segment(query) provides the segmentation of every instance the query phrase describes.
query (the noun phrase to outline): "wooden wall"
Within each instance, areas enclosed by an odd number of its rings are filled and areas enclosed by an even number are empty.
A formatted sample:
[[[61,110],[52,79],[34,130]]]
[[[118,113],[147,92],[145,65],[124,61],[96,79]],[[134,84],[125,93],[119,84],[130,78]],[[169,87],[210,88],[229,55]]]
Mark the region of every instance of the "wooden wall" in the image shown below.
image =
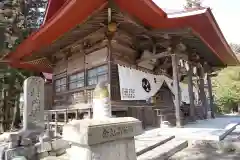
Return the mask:
[[[55,108],[54,109],[71,107],[75,108],[76,107],[80,108],[83,107],[89,107],[83,104],[89,104],[92,102],[93,90],[95,87],[95,85],[88,85],[87,78],[87,74],[88,70],[93,69],[99,66],[106,65],[107,63],[107,59],[108,49],[105,47],[91,53],[76,53],[64,60],[64,59],[55,64],[53,75],[54,94],[54,104]],[[74,75],[78,73],[82,73],[83,71],[84,75],[84,86],[79,88],[71,89],[69,87],[70,80],[70,76]],[[57,92],[55,91],[56,81],[62,78],[66,78],[66,89],[65,91]]]
[[[72,55],[72,56],[58,62],[54,68],[54,82],[53,84],[54,86],[57,79],[65,77],[67,82],[66,83],[66,90],[58,93],[54,92],[54,104],[56,109],[63,107],[67,108],[70,107],[87,107],[86,103],[87,104],[91,104],[93,95],[93,90],[95,87],[95,85],[88,85],[88,70],[104,65],[108,65],[108,49],[109,48],[105,47],[100,49],[93,52],[87,53],[76,53]],[[113,42],[111,48],[112,57],[111,70],[111,103],[113,111],[116,116],[126,116],[126,115],[135,117],[139,119],[143,122],[144,127],[146,126],[155,124],[156,114],[154,111],[153,104],[147,104],[146,101],[122,101],[120,95],[120,91],[118,71],[118,64],[152,73],[154,71],[136,65],[136,59],[139,53],[133,49],[116,42]],[[174,124],[174,109],[171,92],[167,89],[165,89],[160,91],[159,95],[164,96],[164,101],[161,100],[157,101],[155,108],[160,108],[165,115],[164,119],[170,121]],[[78,88],[71,91],[68,86],[69,81],[69,77],[74,74],[80,72],[84,72],[84,87]]]
[[[53,88],[52,83],[45,83],[44,86],[44,93],[45,91],[44,96],[45,103],[44,110],[48,110],[52,108],[52,104],[53,100],[52,97],[53,99]]]

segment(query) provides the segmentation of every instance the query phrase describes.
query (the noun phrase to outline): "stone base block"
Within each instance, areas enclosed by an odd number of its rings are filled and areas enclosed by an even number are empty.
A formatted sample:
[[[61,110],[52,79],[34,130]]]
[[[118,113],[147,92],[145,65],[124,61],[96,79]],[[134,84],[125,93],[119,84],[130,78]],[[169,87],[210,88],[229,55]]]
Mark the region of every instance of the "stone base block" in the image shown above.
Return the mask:
[[[79,157],[81,157],[81,159],[88,160],[136,160],[136,154],[135,150],[134,139],[132,138],[129,139],[124,139],[108,142],[101,144],[99,144],[89,147],[84,148],[86,147],[72,146],[71,148],[67,149],[67,153],[70,157],[71,160],[79,160]]]
[[[56,156],[58,156],[62,155],[66,153],[66,149],[64,148],[60,149],[59,149],[54,152],[56,152]]]
[[[37,153],[41,153],[51,151],[52,149],[52,147],[51,142],[46,142],[40,143],[41,142],[35,144],[36,150]]]
[[[27,160],[26,157],[22,156],[17,156],[19,157],[15,157],[11,160]]]
[[[37,155],[38,159],[42,159],[49,156],[49,153],[47,152],[41,152],[43,153],[38,153]]]
[[[23,156],[30,160],[31,160],[32,158],[33,160],[36,155],[35,147],[33,146],[28,146],[30,147],[23,146],[25,147],[20,147],[9,149],[8,148],[5,152],[5,160],[12,160],[12,158],[19,156]]]
[[[72,143],[71,148],[67,149],[67,152],[71,160],[78,160],[80,156],[81,159],[88,160],[136,160],[136,156],[134,140],[134,136],[138,135],[142,133],[142,125],[140,121],[134,118],[125,117],[123,118],[107,118],[102,120],[88,119],[83,120],[73,121],[66,125],[63,129],[63,139]]]
[[[101,120],[88,119],[82,120],[78,120],[72,121],[63,127],[63,139],[72,143],[72,144],[91,145],[101,143],[118,139],[128,138],[129,137],[133,137],[142,133],[142,125],[140,121],[134,118],[130,117],[126,117],[122,118],[109,118]]]
[[[56,156],[57,155],[55,151],[50,151],[49,154],[49,156]]]
[[[65,150],[70,147],[70,146],[69,142],[66,141],[61,139],[57,139],[53,141],[52,142],[52,148],[55,152],[56,151],[60,149],[65,149]]]

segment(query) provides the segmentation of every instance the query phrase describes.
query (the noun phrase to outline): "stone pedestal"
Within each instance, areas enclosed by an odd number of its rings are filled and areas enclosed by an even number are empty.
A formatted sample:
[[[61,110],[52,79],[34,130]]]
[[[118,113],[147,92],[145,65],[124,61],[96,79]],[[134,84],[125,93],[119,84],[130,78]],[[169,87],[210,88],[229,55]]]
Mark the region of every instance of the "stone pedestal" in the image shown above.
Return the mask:
[[[142,126],[140,121],[134,118],[125,117],[123,118],[108,118],[101,120],[87,119],[83,120],[79,120],[73,121],[63,127],[63,139],[71,143],[73,145],[67,151],[72,160],[80,160],[78,159],[87,160],[136,160],[136,156],[134,140],[134,136],[138,135],[142,133]]]

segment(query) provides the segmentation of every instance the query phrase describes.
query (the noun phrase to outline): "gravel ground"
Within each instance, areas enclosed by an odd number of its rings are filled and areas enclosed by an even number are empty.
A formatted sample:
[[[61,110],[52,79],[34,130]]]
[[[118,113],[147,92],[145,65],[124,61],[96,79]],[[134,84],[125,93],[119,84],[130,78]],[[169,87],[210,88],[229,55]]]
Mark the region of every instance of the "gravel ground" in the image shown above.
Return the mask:
[[[240,153],[232,153],[230,152],[226,153],[222,153],[213,149],[206,148],[204,149],[190,148],[186,148],[188,149],[185,149],[180,152],[179,152],[169,159],[170,160],[239,160],[240,158]]]

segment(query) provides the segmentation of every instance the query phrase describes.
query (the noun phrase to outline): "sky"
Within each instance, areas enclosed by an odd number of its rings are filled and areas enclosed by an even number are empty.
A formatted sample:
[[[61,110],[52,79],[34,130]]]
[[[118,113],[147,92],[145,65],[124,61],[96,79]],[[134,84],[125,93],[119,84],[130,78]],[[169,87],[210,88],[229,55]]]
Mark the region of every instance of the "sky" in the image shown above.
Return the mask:
[[[209,7],[211,8],[215,18],[217,20],[218,24],[224,35],[228,43],[233,43],[240,44],[240,22],[238,18],[240,17],[240,0],[202,0],[203,6],[205,7]],[[185,0],[153,0],[159,7],[168,9],[173,10],[182,10],[185,3]]]

